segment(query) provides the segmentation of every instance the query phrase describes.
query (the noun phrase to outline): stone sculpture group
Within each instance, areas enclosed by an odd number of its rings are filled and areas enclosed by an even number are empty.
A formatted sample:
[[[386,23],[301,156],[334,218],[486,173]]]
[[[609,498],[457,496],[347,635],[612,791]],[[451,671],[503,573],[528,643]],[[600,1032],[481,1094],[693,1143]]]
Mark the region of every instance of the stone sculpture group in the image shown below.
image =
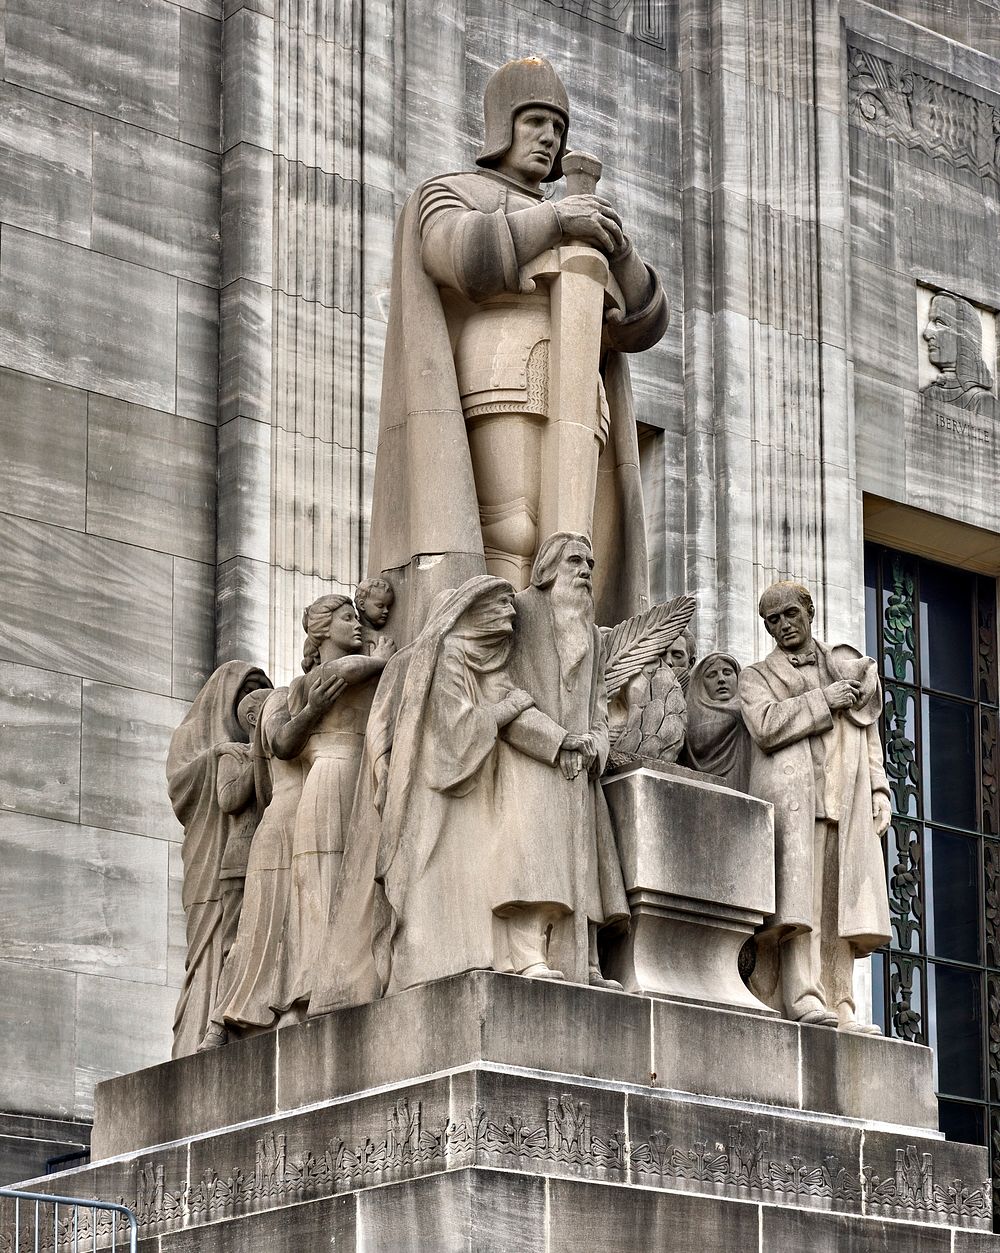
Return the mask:
[[[567,150],[570,104],[549,62],[529,57],[501,67],[486,86],[484,142],[475,171],[430,179],[406,201],[397,229],[374,492],[370,572],[354,596],[324,595],[304,610],[302,675],[276,691],[259,668],[231,660],[213,674],[174,736],[167,765],[170,796],[182,825],[189,957],[175,1024],[175,1056],[475,968],[619,989],[602,971],[602,956],[630,925],[622,868],[602,776],[642,768],[750,793],[774,804],[775,908],[759,934],[755,992],[790,1018],[859,1031],[850,984],[853,962],[889,938],[880,838],[890,819],[877,725],[881,699],[874,663],[847,646],[829,647],[812,638],[813,604],[806,588],[783,581],[766,590],[759,609],[775,651],[743,670],[733,655],[711,651],[696,663],[691,596],[650,607],[634,410],[625,354],[649,348],[665,333],[669,308],[656,274],[640,260],[611,201],[595,192],[599,161]],[[542,186],[566,173],[571,194],[549,201]]]

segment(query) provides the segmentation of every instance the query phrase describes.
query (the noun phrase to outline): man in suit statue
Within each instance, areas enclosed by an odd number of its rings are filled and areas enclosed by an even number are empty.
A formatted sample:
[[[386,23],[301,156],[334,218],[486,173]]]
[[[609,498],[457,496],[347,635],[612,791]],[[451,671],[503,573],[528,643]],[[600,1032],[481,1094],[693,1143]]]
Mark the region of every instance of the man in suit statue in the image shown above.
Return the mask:
[[[857,1022],[853,992],[853,963],[889,941],[888,897],[880,841],[890,822],[890,796],[877,726],[883,699],[875,662],[848,645],[828,646],[812,636],[814,605],[808,589],[788,581],[773,584],[762,595],[758,610],[777,647],[763,660],[743,669],[738,682],[743,715],[753,741],[749,791],[775,805],[776,908],[757,940],[778,943],[779,993],[785,1014],[792,1020],[866,1033],[878,1033],[878,1028]]]

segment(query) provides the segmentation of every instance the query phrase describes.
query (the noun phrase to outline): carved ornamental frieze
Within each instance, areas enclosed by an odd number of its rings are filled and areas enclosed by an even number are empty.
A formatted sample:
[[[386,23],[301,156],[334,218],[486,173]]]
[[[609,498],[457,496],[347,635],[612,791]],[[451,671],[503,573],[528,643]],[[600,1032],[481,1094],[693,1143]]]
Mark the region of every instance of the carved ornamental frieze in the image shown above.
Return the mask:
[[[849,114],[851,122],[899,143],[1000,183],[1000,104],[945,84],[928,66],[919,71],[889,55],[881,55],[849,43],[848,48],[849,80]]]
[[[733,1121],[723,1143],[710,1133],[682,1142],[660,1129],[632,1139],[623,1128],[595,1126],[591,1103],[565,1093],[546,1097],[531,1110],[490,1110],[476,1103],[457,1119],[426,1120],[420,1101],[403,1096],[390,1102],[375,1134],[348,1142],[338,1137],[291,1154],[284,1131],[267,1131],[256,1140],[254,1160],[232,1165],[225,1176],[210,1168],[186,1182],[168,1182],[164,1165],[149,1159],[137,1168],[134,1196],[118,1199],[135,1210],[143,1238],[458,1167],[476,1165],[559,1174],[796,1206],[856,1213],[861,1208],[888,1218],[978,1228],[990,1224],[990,1181],[936,1180],[933,1156],[905,1143],[897,1148],[894,1173],[886,1178],[830,1154],[814,1160],[772,1151],[770,1130],[749,1117]],[[76,1228],[69,1217],[60,1223],[58,1242],[49,1237],[35,1248],[41,1253],[62,1253],[91,1242],[93,1215],[82,1210]],[[96,1217],[98,1243],[111,1235],[112,1216],[103,1212]],[[20,1253],[11,1238],[0,1235],[0,1253]]]

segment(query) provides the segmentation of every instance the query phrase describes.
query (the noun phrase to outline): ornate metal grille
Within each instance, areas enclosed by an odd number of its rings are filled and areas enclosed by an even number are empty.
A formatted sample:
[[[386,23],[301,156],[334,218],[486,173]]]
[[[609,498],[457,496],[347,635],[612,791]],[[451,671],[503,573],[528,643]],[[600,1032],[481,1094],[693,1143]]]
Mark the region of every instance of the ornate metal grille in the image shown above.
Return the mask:
[[[942,1130],[952,1139],[991,1145],[994,1179],[1000,1181],[1000,818],[997,771],[998,705],[996,580],[870,543],[864,552],[868,649],[879,660],[885,692],[882,730],[894,817],[885,841],[892,933],[890,943],[873,958],[876,1018],[890,1035],[934,1046]]]

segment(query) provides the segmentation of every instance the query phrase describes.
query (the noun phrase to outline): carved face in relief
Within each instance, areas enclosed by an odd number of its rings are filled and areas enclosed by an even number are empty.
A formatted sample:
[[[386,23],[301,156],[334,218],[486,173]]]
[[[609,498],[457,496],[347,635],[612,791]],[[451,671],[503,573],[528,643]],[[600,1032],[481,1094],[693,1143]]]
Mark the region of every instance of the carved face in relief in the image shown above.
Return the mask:
[[[592,595],[594,559],[590,548],[577,541],[570,541],[565,545],[556,570],[556,586],[562,589],[571,588],[577,591],[585,591]]]
[[[252,733],[258,722],[261,710],[266,700],[271,694],[271,688],[257,688],[242,698],[238,704],[237,717],[241,727],[247,735],[248,739],[252,737]]]
[[[766,630],[772,636],[779,647],[786,652],[796,652],[807,648],[812,640],[812,622],[815,610],[811,605],[807,607],[793,590],[776,597],[765,607],[766,611],[762,614]]]
[[[666,653],[666,658],[669,665],[679,674],[687,673],[691,669],[692,657],[688,642],[683,634],[675,640]]]
[[[712,699],[722,701],[734,699],[737,691],[737,672],[729,661],[721,656],[710,661],[704,672],[703,678],[706,694]]]
[[[957,333],[952,308],[954,301],[949,297],[938,295],[932,299],[927,323],[922,333],[922,337],[927,345],[929,360],[943,372],[954,372],[957,364]]]
[[[949,391],[958,388],[964,393],[976,390],[991,391],[993,384],[992,372],[984,357],[983,326],[979,311],[967,300],[948,292],[939,292],[931,300],[926,324],[921,333],[927,346],[928,360],[942,372],[932,383],[932,387]]]
[[[537,188],[550,172],[559,149],[565,125],[562,117],[553,110],[542,106],[529,106],[516,114],[513,123],[513,132],[510,146],[497,165],[499,171],[533,188]]]
[[[334,611],[328,629],[328,638],[334,646],[346,653],[358,652],[362,646],[361,628],[353,604],[346,602]]]

